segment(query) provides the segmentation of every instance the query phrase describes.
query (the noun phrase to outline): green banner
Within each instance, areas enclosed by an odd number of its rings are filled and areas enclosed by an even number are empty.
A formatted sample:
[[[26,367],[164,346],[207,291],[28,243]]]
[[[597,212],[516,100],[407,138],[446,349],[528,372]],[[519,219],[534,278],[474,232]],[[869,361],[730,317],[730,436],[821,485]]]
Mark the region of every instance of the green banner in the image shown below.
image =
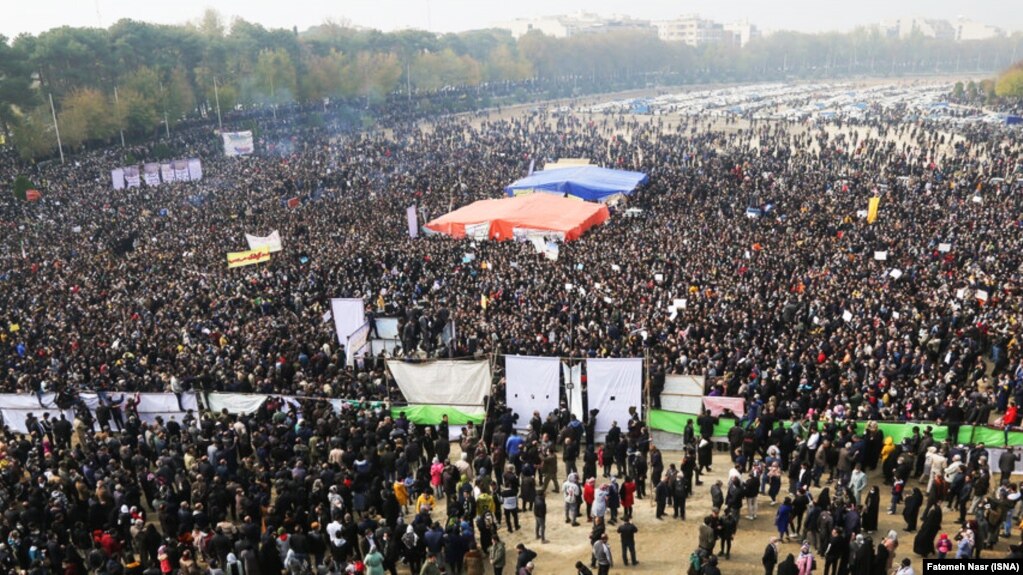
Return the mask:
[[[408,405],[410,406],[392,407],[391,412],[393,418],[398,418],[403,411],[409,420],[418,425],[434,425],[440,423],[443,415],[447,414],[450,427],[461,426],[470,421],[477,425],[482,423],[485,416],[481,413],[477,415],[463,412],[456,408],[440,405]]]
[[[936,441],[944,441],[949,434],[946,426],[923,422],[907,423],[892,423],[878,422],[878,427],[885,437],[892,437],[897,444],[905,438],[912,436],[913,427],[919,427],[921,433],[929,425]],[[984,426],[971,426],[965,425],[960,427],[957,443],[972,444],[982,442],[991,447],[1000,447],[1006,444],[1005,434],[1003,430]],[[688,420],[693,420],[695,426],[699,415],[679,413],[660,410],[651,410],[649,414],[650,429],[681,434]],[[730,419],[721,419],[714,429],[713,437],[725,437],[737,421]],[[1023,432],[1013,431],[1008,434],[1008,446],[1023,446]],[[857,422],[857,431],[862,434],[865,430],[867,422]]]
[[[687,421],[692,420],[697,434],[699,434],[699,430],[696,419],[700,416],[696,414],[687,414],[672,412],[661,410],[651,410],[649,414],[649,424],[652,429],[674,433],[682,434]],[[714,428],[713,437],[720,437],[726,436],[731,428],[736,424],[736,421],[731,419],[720,419],[718,423]]]

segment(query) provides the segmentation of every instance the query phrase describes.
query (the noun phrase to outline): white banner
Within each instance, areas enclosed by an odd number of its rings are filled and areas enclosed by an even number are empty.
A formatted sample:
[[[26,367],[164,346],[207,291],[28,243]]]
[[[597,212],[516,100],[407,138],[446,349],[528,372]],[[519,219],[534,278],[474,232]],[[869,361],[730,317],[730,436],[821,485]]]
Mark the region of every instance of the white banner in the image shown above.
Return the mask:
[[[1004,448],[985,447],[989,453],[988,462],[992,477],[1000,477],[999,459],[1001,455],[1005,450]],[[1013,473],[1023,473],[1023,458],[1015,460]]]
[[[559,408],[559,372],[560,358],[554,357],[506,356],[506,405],[519,416],[517,428],[526,429],[534,411],[538,411],[543,419],[551,412]]]
[[[566,386],[566,396],[568,400],[568,407],[571,414],[576,415],[579,421],[583,421],[585,413],[583,408],[581,383],[582,379],[582,365],[580,364],[570,368],[567,364],[562,364],[564,379]]]
[[[187,181],[191,180],[188,168],[188,160],[180,159],[172,162],[175,180],[178,181]]]
[[[188,392],[180,394],[180,407],[178,397],[175,393],[140,393],[118,392],[105,394],[108,401],[118,402],[122,411],[126,410],[128,400],[138,400],[137,409],[141,421],[150,424],[156,422],[156,417],[161,416],[165,424],[172,417],[180,423],[189,409],[198,414],[198,402],[194,392]],[[78,396],[94,414],[99,402],[99,395],[93,392],[83,392]]]
[[[40,398],[33,394],[0,394],[0,415],[4,423],[10,430],[24,434],[30,433],[27,422],[28,415],[32,414],[38,421],[44,420],[44,413],[49,413],[51,422],[59,419],[62,412],[69,421],[75,416],[72,411],[63,411],[57,408],[53,402],[54,394],[44,394],[41,403],[52,407],[44,409],[40,405]],[[38,427],[34,431],[40,431]]]
[[[662,410],[680,413],[697,414],[702,413],[703,404],[702,399],[704,391],[704,376],[676,375],[666,375],[665,380],[665,385],[660,397]]]
[[[127,188],[141,187],[141,180],[138,166],[129,166],[123,168],[124,176]]]
[[[366,322],[365,313],[365,307],[361,298],[331,298],[331,310],[335,325],[336,334],[340,345],[346,345],[349,336],[356,330]]]
[[[123,168],[117,168],[113,170],[112,169],[111,174],[113,189],[117,190],[121,190],[125,188],[125,174]]]
[[[202,179],[203,175],[202,165],[200,160],[196,158],[187,159],[186,165],[187,167],[188,179],[192,181],[198,181]]]
[[[600,434],[604,434],[610,429],[612,421],[616,421],[622,429],[626,429],[629,416],[628,408],[634,407],[639,415],[642,416],[643,362],[643,358],[624,358],[620,359],[587,359],[586,367],[587,373],[587,388],[588,406],[590,410],[599,409],[596,424],[596,431]]]
[[[490,230],[490,222],[483,222],[476,224],[469,224],[465,225],[465,237],[469,239],[480,241],[488,239]]]
[[[174,170],[172,165],[170,162],[160,163],[160,173],[163,183],[172,183],[176,180]]]
[[[408,207],[406,211],[409,237],[413,239],[417,238],[419,234],[418,217],[415,204]]]
[[[146,185],[153,187],[160,185],[161,182],[160,177],[160,167],[158,163],[146,163],[143,167],[143,174]]]
[[[370,330],[368,321],[348,336],[345,347],[346,353],[346,365],[350,367],[355,365],[355,360],[356,356],[362,356],[367,343]]]
[[[268,236],[262,237],[246,234],[245,236],[250,250],[256,250],[262,247],[266,247],[272,253],[274,253],[282,251],[282,242],[278,231],[274,229]]]
[[[666,375],[665,380],[664,393],[702,397],[704,395],[705,377],[701,375]]]
[[[396,360],[387,360],[387,366],[408,403],[414,405],[436,405],[457,407],[460,412],[471,414],[482,413],[484,399],[490,391],[491,383],[490,365],[488,360],[475,361],[441,360],[423,363],[413,363]]]
[[[226,409],[230,414],[248,414],[255,413],[260,408],[267,398],[267,395],[224,393],[209,393],[206,397],[208,409],[211,411],[218,414]]]
[[[243,131],[241,132],[226,132],[222,133],[225,156],[232,157],[251,154],[254,150],[253,136],[251,131]]]
[[[744,398],[730,397],[712,396],[703,398],[703,407],[710,411],[713,416],[719,416],[727,409],[741,418],[745,413],[745,402]]]

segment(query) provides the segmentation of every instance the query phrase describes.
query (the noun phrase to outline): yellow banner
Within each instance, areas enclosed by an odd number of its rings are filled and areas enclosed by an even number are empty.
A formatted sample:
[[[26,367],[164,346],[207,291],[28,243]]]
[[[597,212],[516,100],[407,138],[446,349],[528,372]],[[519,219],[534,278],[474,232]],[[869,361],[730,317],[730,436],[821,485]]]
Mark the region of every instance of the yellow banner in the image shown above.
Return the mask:
[[[227,253],[227,265],[229,269],[239,267],[251,265],[271,260],[270,259],[270,252],[268,247],[265,246],[258,249],[240,252],[231,252]]]
[[[874,223],[877,220],[880,198],[876,196],[871,198],[870,199],[868,205],[867,223],[870,224]]]

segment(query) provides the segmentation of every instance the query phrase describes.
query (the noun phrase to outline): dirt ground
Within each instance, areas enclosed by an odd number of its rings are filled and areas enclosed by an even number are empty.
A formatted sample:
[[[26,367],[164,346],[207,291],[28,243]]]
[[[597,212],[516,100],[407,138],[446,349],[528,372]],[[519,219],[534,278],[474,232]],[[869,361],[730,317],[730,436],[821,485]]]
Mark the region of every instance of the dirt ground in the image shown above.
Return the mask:
[[[637,566],[624,566],[621,561],[621,544],[614,526],[608,526],[609,540],[615,563],[610,573],[662,574],[681,575],[686,573],[688,557],[697,547],[699,525],[711,509],[709,488],[717,478],[726,483],[730,462],[727,453],[714,452],[713,472],[702,477],[704,484],[695,488],[695,493],[687,502],[687,520],[670,519],[671,507],[663,520],[656,520],[652,489],[647,487],[648,497],[635,502],[633,522],[639,530],[636,536]],[[535,575],[575,575],[574,562],[583,561],[588,567],[590,554],[589,536],[590,526],[582,517],[578,528],[564,522],[563,501],[560,494],[548,493],[547,536],[549,543],[543,545],[534,535],[535,522],[531,511],[519,512],[521,530],[509,534],[503,523],[499,531],[508,551],[508,563],[503,573],[514,575],[515,546],[521,542],[539,555],[535,560]],[[755,520],[747,520],[744,509],[734,541],[730,560],[720,559],[719,566],[721,573],[741,575],[762,573],[761,557],[768,540],[775,534],[774,519],[777,507],[771,507],[769,497],[763,496],[759,500],[759,513]],[[917,573],[922,573],[922,558],[912,553],[913,535],[905,532],[901,505],[896,515],[888,515],[886,511],[890,502],[890,487],[884,485],[879,468],[869,475],[869,485],[879,485],[882,497],[878,531],[871,534],[876,546],[891,528],[899,534],[899,547],[895,553],[895,565],[907,556],[911,558]],[[945,510],[942,531],[953,537],[959,528],[953,522],[959,515]],[[790,552],[798,557],[799,545],[794,541],[780,544],[779,555],[782,561]],[[983,557],[1004,557],[1008,552],[1008,540],[1001,540],[994,551],[985,551]],[[662,451],[666,467],[681,460],[681,452]],[[439,519],[447,516],[442,503],[433,515]],[[559,459],[559,481],[565,481],[564,469]],[[784,478],[779,503],[783,498],[789,482]],[[818,558],[818,575],[823,572],[823,558]],[[457,457],[458,447],[453,443],[452,457]],[[907,489],[917,486],[916,480],[910,480]],[[493,573],[488,564],[486,573]]]

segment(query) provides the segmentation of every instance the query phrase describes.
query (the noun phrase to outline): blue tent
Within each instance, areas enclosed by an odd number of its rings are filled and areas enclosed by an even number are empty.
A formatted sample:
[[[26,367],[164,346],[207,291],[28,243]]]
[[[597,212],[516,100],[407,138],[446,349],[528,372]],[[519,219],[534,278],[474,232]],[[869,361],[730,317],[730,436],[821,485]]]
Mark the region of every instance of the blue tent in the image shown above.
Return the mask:
[[[567,194],[591,201],[602,201],[611,196],[618,194],[630,195],[638,185],[648,181],[648,175],[638,172],[610,169],[593,166],[579,166],[537,172],[513,183],[504,189],[509,197],[533,191]]]

